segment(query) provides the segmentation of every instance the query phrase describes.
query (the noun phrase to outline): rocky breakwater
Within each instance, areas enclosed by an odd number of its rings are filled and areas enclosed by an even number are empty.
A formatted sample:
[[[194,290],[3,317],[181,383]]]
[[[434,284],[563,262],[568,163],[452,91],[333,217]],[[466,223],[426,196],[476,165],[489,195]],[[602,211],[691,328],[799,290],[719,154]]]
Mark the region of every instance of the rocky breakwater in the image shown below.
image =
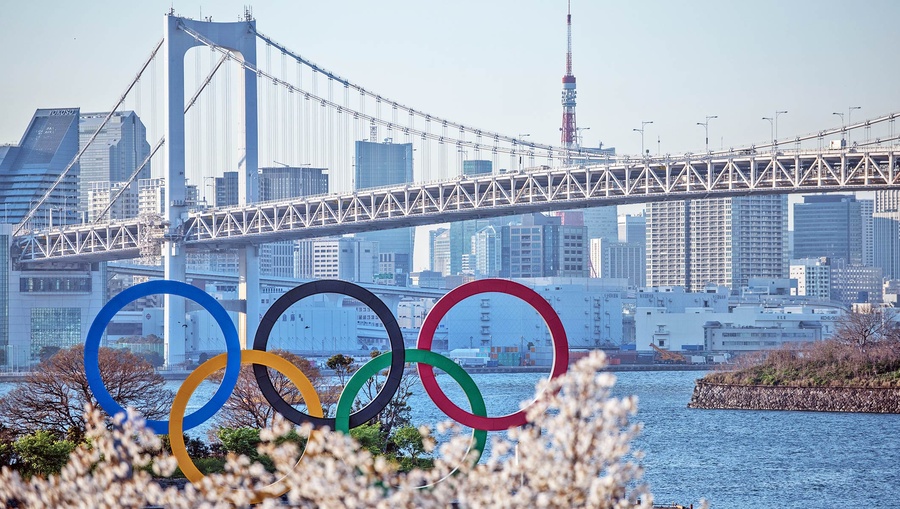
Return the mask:
[[[713,409],[783,410],[806,411],[886,413],[900,413],[900,388],[842,387],[798,387],[786,386],[718,384],[697,380],[688,408]]]

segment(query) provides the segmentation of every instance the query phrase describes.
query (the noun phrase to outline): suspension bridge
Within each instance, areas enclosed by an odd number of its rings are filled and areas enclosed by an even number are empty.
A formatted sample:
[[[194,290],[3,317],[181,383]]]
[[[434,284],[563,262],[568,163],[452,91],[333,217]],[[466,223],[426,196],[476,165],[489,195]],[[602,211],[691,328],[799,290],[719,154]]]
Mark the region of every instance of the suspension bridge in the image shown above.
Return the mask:
[[[481,129],[424,112],[374,92],[292,51],[256,29],[256,21],[248,14],[239,22],[211,22],[166,15],[163,36],[109,113],[129,108],[149,119],[152,150],[127,181],[128,186],[150,165],[165,178],[165,213],[112,220],[111,211],[127,184],[91,222],[32,227],[56,189],[76,167],[86,145],[14,230],[13,259],[20,267],[33,268],[161,255],[166,278],[183,280],[186,274],[186,252],[195,249],[237,249],[240,257],[239,296],[247,302],[240,329],[248,338],[256,329],[245,317],[259,315],[258,244],[535,212],[646,202],[779,193],[847,192],[899,188],[900,149],[894,129],[898,112],[766,143],[699,153],[623,156],[570,144],[553,146]],[[412,145],[414,180],[384,187],[362,188],[355,180],[354,144],[359,141]],[[262,160],[268,165],[320,168],[328,172],[330,193],[261,203],[258,172]],[[224,170],[238,171],[238,201],[234,206],[213,207],[205,200],[207,180],[221,175]],[[184,299],[165,297],[167,359],[184,354],[175,317],[184,315]],[[489,161],[490,171],[475,176],[462,172],[465,161]],[[190,183],[204,199],[188,199]],[[856,141],[831,146],[834,139]]]

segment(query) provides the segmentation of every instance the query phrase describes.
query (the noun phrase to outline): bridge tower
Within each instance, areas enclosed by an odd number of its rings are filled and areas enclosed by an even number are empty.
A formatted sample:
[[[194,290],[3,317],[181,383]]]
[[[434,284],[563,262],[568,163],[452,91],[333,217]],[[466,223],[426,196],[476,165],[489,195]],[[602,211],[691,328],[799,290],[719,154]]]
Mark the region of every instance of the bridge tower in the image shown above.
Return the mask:
[[[171,11],[165,18],[165,46],[164,50],[165,86],[165,132],[167,147],[167,169],[165,185],[165,219],[168,225],[163,244],[164,271],[166,279],[184,281],[186,274],[186,254],[183,242],[183,224],[188,212],[186,201],[185,144],[185,56],[188,50],[202,44],[185,29],[200,35],[214,44],[232,51],[236,58],[241,58],[254,68],[256,64],[256,42],[255,21],[248,12],[243,20],[236,22],[216,22],[192,20],[175,16]],[[237,111],[238,146],[239,204],[246,205],[258,201],[258,146],[257,75],[245,68],[243,83],[243,111]],[[240,268],[238,293],[243,305],[238,327],[243,348],[255,333],[259,316],[259,263],[257,246],[239,248],[239,262]],[[164,331],[166,365],[183,362],[189,354],[186,345],[186,319],[184,298],[164,295],[165,316]]]
[[[562,79],[563,86],[562,95],[562,100],[563,112],[561,132],[561,143],[567,149],[572,149],[576,147],[577,143],[577,134],[575,110],[576,102],[576,79],[572,71],[572,42],[571,19],[571,0],[568,2],[567,25],[567,39],[566,72]]]

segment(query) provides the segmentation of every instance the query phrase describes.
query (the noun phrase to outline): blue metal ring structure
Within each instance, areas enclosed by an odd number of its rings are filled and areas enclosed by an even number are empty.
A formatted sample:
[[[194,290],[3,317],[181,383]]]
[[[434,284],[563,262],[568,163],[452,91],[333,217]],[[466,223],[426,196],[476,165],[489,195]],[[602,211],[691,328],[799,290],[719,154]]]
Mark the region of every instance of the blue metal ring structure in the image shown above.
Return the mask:
[[[169,280],[152,280],[128,288],[111,299],[100,311],[92,323],[85,341],[84,359],[86,376],[90,388],[101,407],[110,415],[114,415],[125,412],[124,408],[116,402],[106,388],[101,375],[99,363],[99,350],[104,331],[111,320],[124,306],[139,298],[155,294],[163,294],[176,295],[192,300],[207,310],[219,325],[224,335],[228,357],[222,381],[210,400],[199,409],[186,416],[184,420],[184,430],[190,429],[199,425],[209,419],[223,406],[230,396],[238,380],[241,364],[241,347],[237,331],[228,313],[213,297],[197,287],[181,282]],[[168,434],[169,420],[147,420],[146,425],[158,434]]]

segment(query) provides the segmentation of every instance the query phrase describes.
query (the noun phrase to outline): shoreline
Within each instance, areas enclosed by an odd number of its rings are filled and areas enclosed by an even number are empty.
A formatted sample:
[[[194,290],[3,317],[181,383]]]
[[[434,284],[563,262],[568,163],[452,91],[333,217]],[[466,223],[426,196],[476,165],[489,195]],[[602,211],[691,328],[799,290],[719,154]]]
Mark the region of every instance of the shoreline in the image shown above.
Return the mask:
[[[736,410],[767,410],[865,413],[900,414],[900,388],[886,387],[807,387],[718,384],[697,380],[688,408],[697,409]]]

